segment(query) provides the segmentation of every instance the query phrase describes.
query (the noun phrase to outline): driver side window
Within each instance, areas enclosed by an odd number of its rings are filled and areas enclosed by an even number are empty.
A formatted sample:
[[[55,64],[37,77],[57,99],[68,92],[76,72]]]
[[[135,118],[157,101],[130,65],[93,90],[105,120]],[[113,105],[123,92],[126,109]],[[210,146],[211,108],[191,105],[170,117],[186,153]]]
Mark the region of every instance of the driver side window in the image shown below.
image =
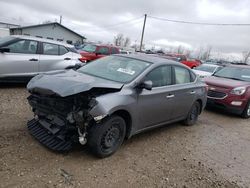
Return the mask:
[[[172,70],[171,66],[160,66],[162,67],[158,67],[153,70],[146,76],[146,80],[148,80],[152,81],[153,85],[153,87],[160,87],[170,85],[172,85]]]

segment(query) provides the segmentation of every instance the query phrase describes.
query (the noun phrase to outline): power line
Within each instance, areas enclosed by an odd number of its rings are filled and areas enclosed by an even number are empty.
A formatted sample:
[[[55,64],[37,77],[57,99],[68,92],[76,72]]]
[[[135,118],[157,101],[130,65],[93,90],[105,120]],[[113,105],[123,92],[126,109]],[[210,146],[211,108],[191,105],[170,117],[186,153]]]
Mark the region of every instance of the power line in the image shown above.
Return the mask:
[[[115,27],[116,26],[125,24],[130,23],[143,18],[142,16],[129,20],[125,21],[110,25],[103,26],[99,26],[103,28]]]
[[[147,16],[150,18],[162,21],[170,22],[179,23],[185,24],[200,25],[216,26],[250,26],[250,23],[216,23],[200,22],[187,21],[181,20],[177,20],[165,18],[163,18],[152,16]]]

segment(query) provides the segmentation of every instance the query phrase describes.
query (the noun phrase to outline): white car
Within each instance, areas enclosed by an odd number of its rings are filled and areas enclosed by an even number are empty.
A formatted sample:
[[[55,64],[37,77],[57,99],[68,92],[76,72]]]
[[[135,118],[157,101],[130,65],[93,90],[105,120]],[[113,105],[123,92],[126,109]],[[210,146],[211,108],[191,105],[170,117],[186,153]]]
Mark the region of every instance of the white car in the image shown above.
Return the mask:
[[[212,64],[203,64],[199,66],[193,69],[193,70],[197,76],[198,75],[200,78],[204,78],[212,75],[216,72],[222,68],[223,68],[223,66]]]
[[[80,60],[81,56],[74,48],[74,47],[65,43],[55,41],[41,38],[25,36],[16,35],[5,37],[0,39],[0,82],[26,82],[35,75],[49,71],[69,69],[72,68],[80,68],[83,64]]]

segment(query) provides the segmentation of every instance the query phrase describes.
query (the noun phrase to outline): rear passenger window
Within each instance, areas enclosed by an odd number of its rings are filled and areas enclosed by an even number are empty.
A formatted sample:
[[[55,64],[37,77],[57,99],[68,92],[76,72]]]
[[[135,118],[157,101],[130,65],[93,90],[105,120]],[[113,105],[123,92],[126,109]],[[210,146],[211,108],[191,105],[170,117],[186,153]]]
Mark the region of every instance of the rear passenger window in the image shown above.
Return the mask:
[[[43,43],[43,54],[48,55],[58,55],[59,53],[59,46],[54,44],[47,43]]]
[[[59,55],[63,55],[67,53],[68,53],[68,49],[63,46],[59,46]]]
[[[175,83],[178,84],[190,83],[191,82],[191,78],[190,71],[188,69],[181,67],[174,66],[176,67],[174,67],[175,73]]]
[[[153,87],[160,87],[170,85],[172,84],[172,73],[171,66],[160,66],[162,67],[158,67],[153,70],[146,76],[146,80],[151,80],[153,83]]]

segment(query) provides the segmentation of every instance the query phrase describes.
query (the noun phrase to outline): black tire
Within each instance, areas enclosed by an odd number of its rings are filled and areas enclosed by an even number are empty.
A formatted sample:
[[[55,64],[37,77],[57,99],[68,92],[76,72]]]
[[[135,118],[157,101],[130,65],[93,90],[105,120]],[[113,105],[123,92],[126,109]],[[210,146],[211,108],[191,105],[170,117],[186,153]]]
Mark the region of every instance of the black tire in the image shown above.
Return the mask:
[[[187,117],[184,121],[184,124],[188,126],[194,125],[196,122],[200,113],[200,109],[201,107],[199,102],[197,100],[192,106],[189,112]]]
[[[249,100],[242,114],[241,115],[242,118],[247,118],[245,119],[250,118],[250,100]]]
[[[91,152],[95,155],[100,158],[104,158],[109,156],[116,152],[123,142],[125,137],[126,129],[126,124],[124,120],[124,119],[119,116],[112,116],[100,123],[94,125],[90,128],[88,136],[88,146]]]

